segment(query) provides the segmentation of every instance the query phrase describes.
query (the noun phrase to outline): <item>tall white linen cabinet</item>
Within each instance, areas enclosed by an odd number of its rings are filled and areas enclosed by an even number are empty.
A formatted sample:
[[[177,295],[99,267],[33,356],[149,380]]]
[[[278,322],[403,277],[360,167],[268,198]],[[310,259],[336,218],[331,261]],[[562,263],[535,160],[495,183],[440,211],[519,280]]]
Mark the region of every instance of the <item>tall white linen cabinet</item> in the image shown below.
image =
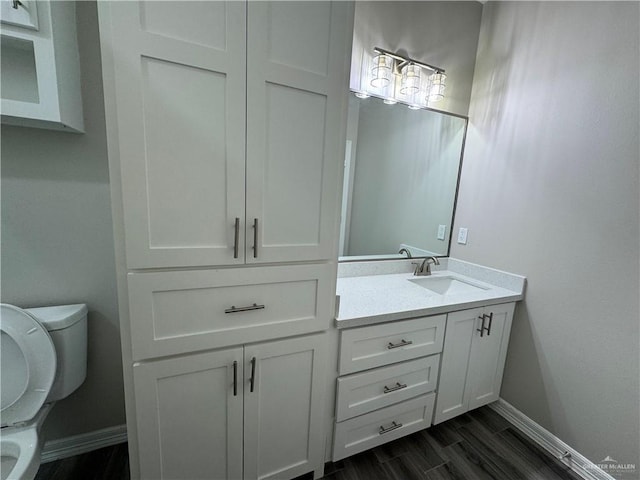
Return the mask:
[[[347,97],[353,22],[352,2],[129,1],[98,2],[117,264],[129,444],[132,478],[157,479],[287,479],[309,472],[321,476],[325,457],[327,331],[331,326],[334,310],[340,188],[344,153]]]

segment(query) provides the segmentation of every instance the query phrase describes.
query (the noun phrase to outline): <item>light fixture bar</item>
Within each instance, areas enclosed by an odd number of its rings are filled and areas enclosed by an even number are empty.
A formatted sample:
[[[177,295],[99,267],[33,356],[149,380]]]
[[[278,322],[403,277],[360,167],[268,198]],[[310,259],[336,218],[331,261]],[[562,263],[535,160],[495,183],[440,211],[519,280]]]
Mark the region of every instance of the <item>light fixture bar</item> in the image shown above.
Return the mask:
[[[406,57],[400,55],[378,47],[374,47],[374,52],[386,55],[395,59],[401,62],[414,64],[419,66],[425,68],[429,69],[437,73],[445,73],[445,70],[439,67],[435,66],[419,61]]]

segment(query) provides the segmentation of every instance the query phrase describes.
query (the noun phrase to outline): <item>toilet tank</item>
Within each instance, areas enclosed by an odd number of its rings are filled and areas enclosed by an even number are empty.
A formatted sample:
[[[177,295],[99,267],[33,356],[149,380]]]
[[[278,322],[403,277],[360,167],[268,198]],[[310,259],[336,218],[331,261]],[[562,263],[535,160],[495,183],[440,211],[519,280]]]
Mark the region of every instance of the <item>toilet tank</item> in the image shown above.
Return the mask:
[[[56,351],[57,365],[54,382],[46,402],[56,401],[66,397],[78,388],[85,381],[87,364],[87,314],[88,310],[85,304],[59,306],[25,309],[47,329],[52,339]]]

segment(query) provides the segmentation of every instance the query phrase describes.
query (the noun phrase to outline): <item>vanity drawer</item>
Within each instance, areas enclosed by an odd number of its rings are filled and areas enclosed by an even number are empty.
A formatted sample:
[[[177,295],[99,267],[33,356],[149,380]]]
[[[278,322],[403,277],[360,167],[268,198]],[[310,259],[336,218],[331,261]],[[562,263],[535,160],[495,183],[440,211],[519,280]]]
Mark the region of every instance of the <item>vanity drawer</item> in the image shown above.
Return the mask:
[[[336,425],[332,461],[336,461],[428,427],[430,427],[435,398],[435,393],[431,393],[335,424]]]
[[[342,375],[376,367],[438,353],[442,351],[446,319],[446,315],[437,315],[363,327],[343,330],[341,336],[339,374]]]
[[[430,392],[436,388],[440,355],[433,356],[417,359],[346,376],[338,378],[336,417],[338,422]]]
[[[128,278],[133,361],[144,359],[222,347],[325,330],[330,327],[331,315],[328,302],[319,300],[330,298],[331,277],[334,272],[330,264],[322,265],[309,265],[215,269],[210,270],[130,273]]]

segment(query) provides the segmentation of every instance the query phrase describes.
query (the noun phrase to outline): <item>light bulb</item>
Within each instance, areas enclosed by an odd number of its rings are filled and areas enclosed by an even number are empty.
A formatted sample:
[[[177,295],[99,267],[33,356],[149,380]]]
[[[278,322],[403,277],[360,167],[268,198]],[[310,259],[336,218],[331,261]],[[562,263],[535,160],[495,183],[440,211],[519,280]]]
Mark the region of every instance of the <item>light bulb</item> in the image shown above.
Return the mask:
[[[444,98],[444,93],[446,86],[446,74],[439,72],[437,72],[429,76],[429,85],[427,97],[427,101],[430,103],[434,103],[440,101]]]
[[[400,93],[404,95],[410,95],[414,94],[419,91],[420,87],[421,69],[418,65],[412,64],[406,64],[402,69],[402,73]]]
[[[370,83],[374,88],[382,88],[387,86],[391,82],[393,73],[392,71],[393,67],[393,58],[387,55],[379,54],[373,58],[373,66],[371,72],[373,77]]]

